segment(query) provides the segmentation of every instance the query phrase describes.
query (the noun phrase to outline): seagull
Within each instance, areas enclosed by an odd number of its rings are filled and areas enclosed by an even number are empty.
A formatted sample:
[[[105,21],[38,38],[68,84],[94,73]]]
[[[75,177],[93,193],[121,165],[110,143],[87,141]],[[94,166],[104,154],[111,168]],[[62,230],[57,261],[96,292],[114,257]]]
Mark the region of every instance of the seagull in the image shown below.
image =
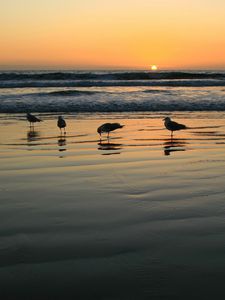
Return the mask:
[[[106,132],[108,134],[107,136],[109,139],[109,132],[110,132],[120,128],[122,128],[125,126],[118,123],[105,123],[103,124],[99,127],[98,127],[97,131],[99,134],[101,138],[101,134],[104,132]]]
[[[167,129],[171,131],[171,138],[173,135],[173,131],[175,131],[183,129],[187,129],[186,125],[180,124],[173,121],[168,117],[167,117],[162,120],[164,120],[164,124]]]
[[[57,125],[60,129],[60,130],[62,134],[62,128],[64,128],[64,135],[66,132],[65,131],[66,123],[62,116],[59,116],[58,119]]]
[[[28,121],[30,122],[30,128],[32,124],[33,123],[39,122],[43,121],[41,120],[35,116],[29,113],[27,113],[27,117],[26,115]]]

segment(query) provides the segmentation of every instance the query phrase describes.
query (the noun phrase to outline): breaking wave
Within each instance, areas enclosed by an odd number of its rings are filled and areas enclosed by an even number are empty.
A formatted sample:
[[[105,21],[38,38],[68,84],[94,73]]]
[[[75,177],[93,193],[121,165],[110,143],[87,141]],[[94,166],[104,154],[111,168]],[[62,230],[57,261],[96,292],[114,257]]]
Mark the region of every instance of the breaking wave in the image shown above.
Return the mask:
[[[225,86],[225,72],[179,72],[175,71],[171,72],[166,71],[162,72],[151,72],[145,71],[141,72],[129,71],[131,72],[123,71],[117,72],[113,71],[91,72],[44,72],[38,71],[28,72],[22,71],[24,72],[0,72],[0,88],[11,88],[34,87],[89,87],[94,86],[98,87],[105,86]]]
[[[106,98],[104,101],[100,96],[100,99],[90,99],[83,97],[77,97],[73,98],[67,97],[63,99],[60,97],[49,98],[42,100],[30,99],[26,100],[2,101],[0,103],[0,112],[5,113],[21,113],[29,111],[32,112],[142,112],[171,111],[225,111],[225,99],[221,101],[221,99],[212,101],[208,101],[204,99],[196,101],[195,99],[181,100],[177,98],[169,100],[156,98],[148,99],[134,99],[127,101],[123,99]]]
[[[92,95],[98,92],[94,91],[96,92],[89,91],[85,91],[73,90],[63,90],[59,91],[55,91],[41,94],[47,96],[47,95],[54,96],[73,96],[88,95]]]
[[[116,80],[160,80],[164,79],[168,80],[179,79],[225,79],[225,75],[224,72],[180,72],[176,71],[170,72],[147,72],[149,71],[139,72],[132,71],[128,72],[124,71],[118,72],[107,71],[103,72],[39,72],[27,72],[4,72],[0,73],[0,80],[54,80]]]
[[[183,111],[225,111],[225,72],[145,72],[110,71],[92,72],[46,72],[36,71],[24,72],[4,72],[0,73],[0,112],[5,113],[23,113],[27,111],[34,112],[130,112]]]

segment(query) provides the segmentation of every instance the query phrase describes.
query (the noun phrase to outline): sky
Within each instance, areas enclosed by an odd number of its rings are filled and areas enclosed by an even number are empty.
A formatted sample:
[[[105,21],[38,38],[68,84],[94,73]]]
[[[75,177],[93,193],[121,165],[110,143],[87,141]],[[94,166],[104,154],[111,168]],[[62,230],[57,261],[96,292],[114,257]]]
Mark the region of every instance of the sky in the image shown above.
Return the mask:
[[[73,0],[0,0],[0,68],[20,68],[93,69],[148,69],[152,65],[157,65],[159,69],[225,69],[225,0],[219,0]]]

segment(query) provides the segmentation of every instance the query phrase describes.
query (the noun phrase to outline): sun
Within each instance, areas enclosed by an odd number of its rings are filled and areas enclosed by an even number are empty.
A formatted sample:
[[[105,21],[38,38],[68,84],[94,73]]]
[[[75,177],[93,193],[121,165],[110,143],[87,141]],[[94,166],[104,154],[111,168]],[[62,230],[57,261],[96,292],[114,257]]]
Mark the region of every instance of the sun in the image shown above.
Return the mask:
[[[152,71],[155,71],[159,68],[155,65],[152,65],[151,68]]]

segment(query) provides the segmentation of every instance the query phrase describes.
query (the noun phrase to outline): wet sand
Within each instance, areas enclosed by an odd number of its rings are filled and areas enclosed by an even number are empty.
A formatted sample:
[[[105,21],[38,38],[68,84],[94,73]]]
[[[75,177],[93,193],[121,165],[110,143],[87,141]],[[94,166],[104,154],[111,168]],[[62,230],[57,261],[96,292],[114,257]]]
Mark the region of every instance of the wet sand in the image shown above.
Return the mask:
[[[170,114],[177,121],[187,125],[189,129],[175,133],[172,140],[168,131],[164,128],[162,119],[166,114],[63,114],[68,124],[66,136],[61,135],[56,125],[57,115],[45,114],[39,115],[44,121],[31,130],[22,115],[0,114],[1,133],[0,150],[1,156],[0,189],[1,193],[0,210],[0,275],[2,299],[200,299],[222,299],[225,295],[224,283],[225,273],[225,119],[225,113],[203,113],[176,113]],[[113,132],[109,141],[105,138],[100,142],[96,131],[97,127],[106,121],[119,122],[125,125],[123,129]]]

